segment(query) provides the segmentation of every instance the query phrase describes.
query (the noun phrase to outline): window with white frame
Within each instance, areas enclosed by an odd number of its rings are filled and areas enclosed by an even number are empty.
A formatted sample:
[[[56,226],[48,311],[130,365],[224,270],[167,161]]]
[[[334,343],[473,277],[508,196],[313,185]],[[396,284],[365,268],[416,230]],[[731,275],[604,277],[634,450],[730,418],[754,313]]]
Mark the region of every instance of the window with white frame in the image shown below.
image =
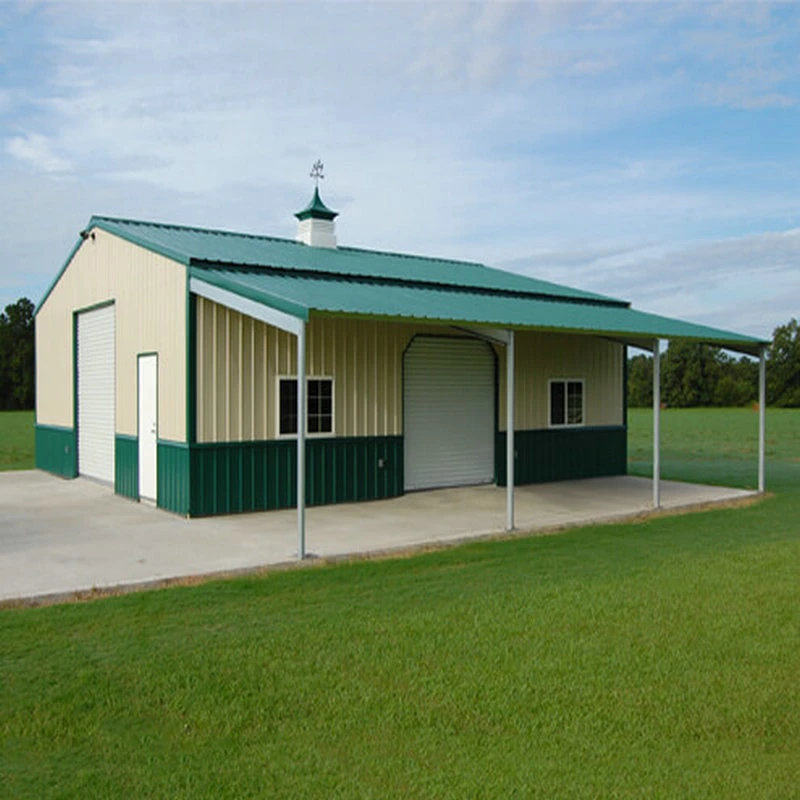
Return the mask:
[[[306,383],[306,433],[311,434],[333,434],[333,378],[308,377]],[[297,435],[297,379],[293,377],[281,377],[278,382],[279,408],[278,430],[280,435]]]
[[[549,381],[549,405],[550,427],[584,425],[584,381],[580,379],[559,379]]]

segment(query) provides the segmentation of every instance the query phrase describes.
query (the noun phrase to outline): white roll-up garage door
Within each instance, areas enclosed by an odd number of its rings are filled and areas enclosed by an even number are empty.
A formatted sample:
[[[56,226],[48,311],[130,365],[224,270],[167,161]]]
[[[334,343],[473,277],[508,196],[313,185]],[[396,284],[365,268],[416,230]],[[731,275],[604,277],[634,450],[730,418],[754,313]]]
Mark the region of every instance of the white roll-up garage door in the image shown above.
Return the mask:
[[[418,337],[411,344],[406,352],[404,363],[404,434],[405,490],[486,483],[494,480],[494,357],[489,345],[479,340]]]
[[[115,396],[115,310],[113,304],[79,314],[77,327],[78,345],[78,452],[79,474],[109,482],[114,482]]]

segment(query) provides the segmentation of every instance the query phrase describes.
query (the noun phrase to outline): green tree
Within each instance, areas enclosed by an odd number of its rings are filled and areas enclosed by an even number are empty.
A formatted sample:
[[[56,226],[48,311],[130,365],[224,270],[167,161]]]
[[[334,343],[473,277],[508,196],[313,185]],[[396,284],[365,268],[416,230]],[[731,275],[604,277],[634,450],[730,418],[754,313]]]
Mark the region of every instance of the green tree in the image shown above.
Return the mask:
[[[652,405],[653,397],[653,364],[652,357],[644,354],[639,354],[628,360],[627,398],[629,407],[647,407]]]
[[[744,356],[740,357],[738,361],[723,353],[719,353],[718,360],[720,375],[715,387],[713,397],[713,406],[733,407],[746,405],[756,400],[758,395],[758,363],[751,358]]]
[[[22,298],[15,303],[8,305],[0,316],[0,410],[33,409],[35,400],[35,357],[34,334],[34,305],[28,298]]]
[[[786,324],[778,327],[774,330],[772,343],[768,351],[767,375],[768,383],[767,404],[783,407],[800,407],[800,326],[797,319],[793,318]]]
[[[719,348],[708,345],[678,340],[671,341],[662,361],[662,398],[666,405],[680,408],[712,405],[716,386],[721,371]]]

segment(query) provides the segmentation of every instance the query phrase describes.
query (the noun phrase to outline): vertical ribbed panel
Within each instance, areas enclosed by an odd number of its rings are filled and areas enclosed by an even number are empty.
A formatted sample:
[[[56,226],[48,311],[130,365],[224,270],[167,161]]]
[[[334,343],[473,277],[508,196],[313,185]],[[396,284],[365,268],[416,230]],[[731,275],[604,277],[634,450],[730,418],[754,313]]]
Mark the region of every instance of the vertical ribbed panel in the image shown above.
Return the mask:
[[[627,430],[622,426],[608,426],[515,431],[515,484],[520,485],[543,482],[627,474]],[[506,485],[506,469],[505,458],[506,436],[505,432],[496,433],[495,464],[498,485]]]
[[[73,427],[73,362],[72,317],[76,310],[114,300],[116,308],[116,432],[136,436],[137,404],[137,353],[158,351],[163,377],[159,389],[159,433],[170,440],[183,440],[186,430],[186,267],[104,231],[97,231],[83,242],[36,316],[37,420],[42,424]]]
[[[493,350],[484,342],[478,340],[420,337],[413,341],[405,355],[404,374],[405,485],[405,490],[484,483],[494,479],[494,381],[495,375]]]
[[[107,482],[114,482],[115,420],[116,402],[115,389],[115,305],[108,306],[78,314],[77,327],[78,344],[77,348],[78,376],[77,396],[78,400],[78,452],[79,474]]]
[[[198,297],[196,301],[197,405],[197,441],[205,443],[232,441],[257,441],[277,438],[277,377],[295,374],[295,336]],[[402,364],[404,351],[415,334],[442,332],[441,328],[400,323],[313,316],[307,326],[307,364],[309,376],[332,377],[334,381],[334,435],[338,438],[372,436],[396,436],[402,433]]]
[[[292,440],[197,444],[191,447],[191,515],[199,516],[294,507],[296,503],[296,443]],[[401,437],[354,437],[346,438],[307,440],[307,504],[315,505],[378,499],[397,496],[403,493],[403,441]]]
[[[35,462],[36,468],[67,478],[77,478],[76,436],[74,429],[36,424],[35,429]]]
[[[183,515],[190,514],[190,453],[189,446],[184,443],[159,440],[157,444],[157,506]]]
[[[135,499],[139,498],[138,473],[138,437],[117,434],[115,438],[115,493]]]
[[[516,334],[516,360],[515,393],[517,427],[526,430],[546,428],[549,423],[547,416],[548,402],[548,380],[553,379],[584,379],[586,424],[593,426],[623,425],[623,380],[624,346],[600,337],[521,331]],[[505,347],[496,347],[499,360],[499,430],[505,430]]]

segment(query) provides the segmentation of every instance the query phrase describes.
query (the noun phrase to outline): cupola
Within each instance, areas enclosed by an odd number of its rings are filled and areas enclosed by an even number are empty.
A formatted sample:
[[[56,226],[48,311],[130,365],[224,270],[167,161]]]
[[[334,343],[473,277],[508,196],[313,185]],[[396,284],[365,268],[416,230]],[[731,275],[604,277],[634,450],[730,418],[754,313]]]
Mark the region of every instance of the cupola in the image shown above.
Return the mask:
[[[334,221],[338,213],[327,207],[320,197],[317,184],[311,202],[303,209],[295,213],[298,223],[296,240],[310,246],[335,248],[337,245]],[[316,162],[310,175],[318,181],[322,177],[322,162]]]

